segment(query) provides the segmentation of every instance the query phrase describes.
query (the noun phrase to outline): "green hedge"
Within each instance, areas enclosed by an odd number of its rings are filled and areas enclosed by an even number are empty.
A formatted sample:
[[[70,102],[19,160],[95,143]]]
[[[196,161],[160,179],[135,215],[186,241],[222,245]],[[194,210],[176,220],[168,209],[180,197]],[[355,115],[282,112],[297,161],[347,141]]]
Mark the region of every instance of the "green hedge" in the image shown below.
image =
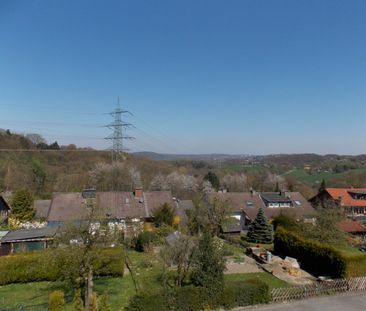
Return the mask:
[[[153,311],[157,310],[164,311],[196,311],[204,309],[205,306],[210,306],[211,304],[208,298],[205,288],[201,287],[187,286],[185,287],[172,288],[165,290],[145,290],[131,298],[129,305],[124,310],[131,311]],[[269,290],[268,285],[258,280],[253,279],[245,281],[230,281],[226,282],[224,291],[220,300],[222,308],[229,309],[240,306],[245,306],[262,303],[267,303],[269,300]]]
[[[280,227],[278,227],[275,233],[274,242],[274,252],[280,255],[295,257],[300,263],[302,268],[316,275],[326,275],[335,278],[353,277],[366,275],[366,254],[347,256],[343,254],[334,247],[301,237],[295,233]]]
[[[51,250],[52,249],[37,251],[28,253],[16,254],[0,257],[0,285],[15,283],[21,283],[43,281],[54,281],[63,277],[65,269],[70,269],[71,266],[77,262],[77,258],[68,254],[66,249],[61,250],[57,249]],[[124,267],[123,252],[121,249],[108,248],[98,250],[93,263],[95,276],[122,276]]]
[[[269,292],[269,288],[267,284],[259,280],[255,279],[252,279],[244,281],[234,281],[226,282],[225,286],[222,300],[222,304],[225,309],[230,309],[235,307],[253,305],[257,304],[268,303],[270,297]]]

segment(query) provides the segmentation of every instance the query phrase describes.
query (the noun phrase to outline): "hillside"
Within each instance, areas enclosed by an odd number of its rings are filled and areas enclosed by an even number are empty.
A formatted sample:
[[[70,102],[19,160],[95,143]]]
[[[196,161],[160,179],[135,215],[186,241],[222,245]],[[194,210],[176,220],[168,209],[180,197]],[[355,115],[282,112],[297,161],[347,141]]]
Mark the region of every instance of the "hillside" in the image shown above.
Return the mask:
[[[90,187],[94,186],[90,175],[92,170],[99,164],[106,164],[111,163],[111,156],[110,152],[83,148],[80,149],[73,145],[64,147],[57,144],[57,148],[51,149],[55,144],[38,146],[25,136],[2,131],[0,134],[0,192],[9,191],[13,191],[20,188],[29,188],[39,197],[50,197],[51,193],[57,191],[78,191],[85,187]],[[164,173],[169,173],[172,169],[170,162],[163,162],[155,161],[142,157],[134,156],[126,154],[126,166],[136,168],[141,174],[141,179],[144,186],[148,186],[152,177],[159,172]]]

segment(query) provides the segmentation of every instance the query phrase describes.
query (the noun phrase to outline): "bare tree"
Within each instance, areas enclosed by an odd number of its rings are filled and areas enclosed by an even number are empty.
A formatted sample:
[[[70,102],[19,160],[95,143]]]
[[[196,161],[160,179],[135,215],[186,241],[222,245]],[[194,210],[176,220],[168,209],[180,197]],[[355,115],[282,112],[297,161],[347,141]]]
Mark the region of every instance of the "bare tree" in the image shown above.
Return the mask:
[[[230,175],[225,175],[222,179],[222,184],[231,192],[243,192],[247,190],[247,176],[244,174],[237,175],[233,175],[229,174]]]
[[[193,261],[196,248],[193,238],[188,236],[179,235],[176,236],[176,239],[167,242],[161,250],[160,254],[165,264],[164,275],[164,281],[166,286],[167,277],[166,272],[170,267],[176,267],[177,274],[175,280],[175,286],[182,286],[183,283],[188,274],[190,268]]]
[[[47,143],[46,139],[45,139],[39,134],[33,133],[29,133],[24,136],[34,144],[36,145],[42,143],[46,144]]]

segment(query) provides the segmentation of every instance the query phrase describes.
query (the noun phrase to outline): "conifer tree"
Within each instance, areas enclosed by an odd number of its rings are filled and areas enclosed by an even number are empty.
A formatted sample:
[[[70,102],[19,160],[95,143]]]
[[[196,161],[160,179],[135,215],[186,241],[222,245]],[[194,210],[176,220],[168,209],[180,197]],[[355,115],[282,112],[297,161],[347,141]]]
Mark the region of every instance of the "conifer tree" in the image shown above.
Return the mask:
[[[249,242],[258,243],[262,243],[267,244],[272,243],[273,239],[273,229],[272,225],[268,223],[267,217],[266,217],[262,208],[260,208],[255,219],[249,227],[249,230],[247,235],[247,239]]]
[[[35,211],[33,207],[33,205],[34,199],[32,194],[29,190],[21,189],[16,192],[13,197],[11,202],[12,214],[15,218],[21,221],[29,221],[33,219],[35,215]]]
[[[318,190],[318,193],[320,193],[326,190],[326,184],[324,179],[323,179]]]
[[[223,291],[224,283],[224,277],[225,261],[222,250],[222,246],[213,238],[212,233],[206,230],[203,235],[199,243],[194,271],[192,277],[193,282],[198,286],[202,286],[206,290],[208,302],[214,306],[218,304],[218,299],[220,298]]]

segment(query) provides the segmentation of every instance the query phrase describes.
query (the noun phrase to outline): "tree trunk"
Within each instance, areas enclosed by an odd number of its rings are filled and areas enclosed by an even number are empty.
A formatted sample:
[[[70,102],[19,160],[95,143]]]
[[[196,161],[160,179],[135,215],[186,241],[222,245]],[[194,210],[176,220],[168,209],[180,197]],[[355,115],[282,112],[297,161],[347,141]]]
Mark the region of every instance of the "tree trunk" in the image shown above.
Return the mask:
[[[92,303],[93,297],[93,268],[90,266],[89,265],[88,272],[86,283],[87,283],[85,295],[85,305],[87,310],[88,310],[92,309],[90,308]]]

